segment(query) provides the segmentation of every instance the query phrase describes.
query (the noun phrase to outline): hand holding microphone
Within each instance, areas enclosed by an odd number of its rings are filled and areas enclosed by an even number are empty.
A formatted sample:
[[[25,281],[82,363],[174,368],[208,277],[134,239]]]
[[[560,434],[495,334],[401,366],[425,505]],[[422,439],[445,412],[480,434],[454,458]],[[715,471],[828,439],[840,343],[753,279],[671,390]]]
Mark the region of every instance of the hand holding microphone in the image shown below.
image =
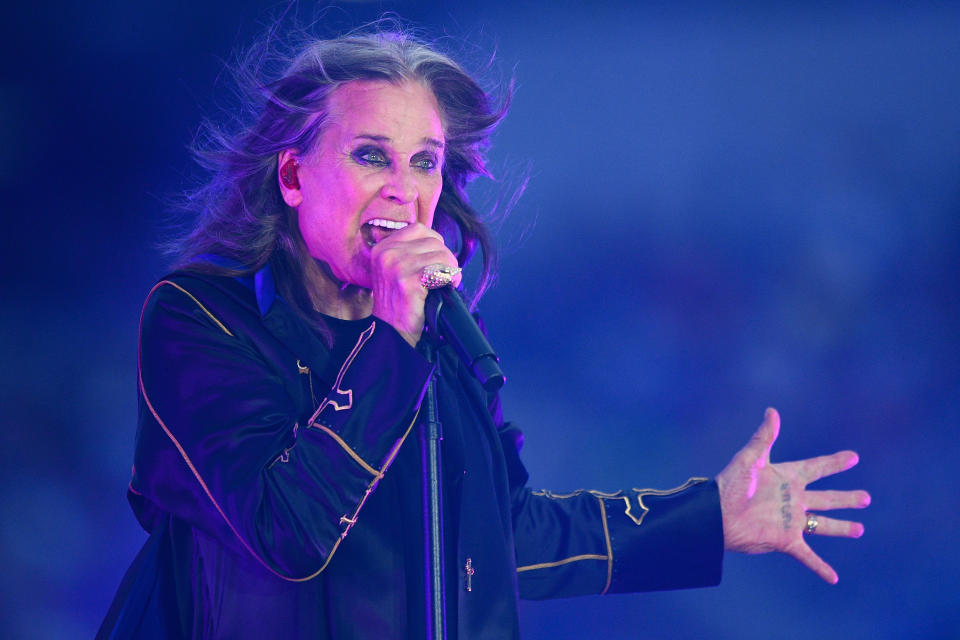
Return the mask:
[[[461,269],[439,264],[433,264],[423,268],[421,275],[421,284],[429,290],[425,305],[425,324],[427,329],[452,345],[463,362],[488,392],[495,392],[505,383],[505,376],[499,366],[499,359],[469,310],[462,296],[451,284],[454,276],[460,273]]]

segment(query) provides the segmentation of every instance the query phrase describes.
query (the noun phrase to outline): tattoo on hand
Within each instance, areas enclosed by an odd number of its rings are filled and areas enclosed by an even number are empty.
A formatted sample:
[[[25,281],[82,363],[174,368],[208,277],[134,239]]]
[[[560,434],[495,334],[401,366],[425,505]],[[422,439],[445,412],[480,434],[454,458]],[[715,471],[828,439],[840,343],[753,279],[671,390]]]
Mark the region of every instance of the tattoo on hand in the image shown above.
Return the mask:
[[[791,504],[791,498],[789,490],[789,483],[781,483],[780,487],[781,493],[781,499],[782,503],[781,508],[781,512],[783,520],[783,529],[788,530],[792,521]]]

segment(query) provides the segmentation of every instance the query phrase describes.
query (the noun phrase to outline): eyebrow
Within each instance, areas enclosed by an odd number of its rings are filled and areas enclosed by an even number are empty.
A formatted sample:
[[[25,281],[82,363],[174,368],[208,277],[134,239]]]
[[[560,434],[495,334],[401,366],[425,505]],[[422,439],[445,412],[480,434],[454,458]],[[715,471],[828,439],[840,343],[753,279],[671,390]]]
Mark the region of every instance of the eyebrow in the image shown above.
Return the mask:
[[[393,141],[387,136],[362,133],[357,135],[354,139],[366,139],[383,143],[390,143]],[[442,141],[430,137],[421,138],[421,143],[435,148],[436,149],[443,149],[445,145]]]

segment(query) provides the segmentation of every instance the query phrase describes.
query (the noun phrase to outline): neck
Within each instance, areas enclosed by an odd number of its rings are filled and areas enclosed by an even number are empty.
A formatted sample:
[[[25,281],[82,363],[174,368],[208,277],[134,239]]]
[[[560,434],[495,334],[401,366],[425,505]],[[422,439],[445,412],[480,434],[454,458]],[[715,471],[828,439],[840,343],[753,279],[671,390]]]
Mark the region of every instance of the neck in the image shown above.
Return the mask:
[[[366,318],[372,314],[373,304],[372,292],[367,289],[338,280],[330,271],[326,264],[318,261],[316,277],[312,278],[310,295],[315,310],[329,316],[345,320],[356,320]]]

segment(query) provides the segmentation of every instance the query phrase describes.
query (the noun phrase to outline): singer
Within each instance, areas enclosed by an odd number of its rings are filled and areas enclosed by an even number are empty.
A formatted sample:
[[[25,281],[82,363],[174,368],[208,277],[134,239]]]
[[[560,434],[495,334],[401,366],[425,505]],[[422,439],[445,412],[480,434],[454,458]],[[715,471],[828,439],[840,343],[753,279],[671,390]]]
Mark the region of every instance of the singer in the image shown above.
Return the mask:
[[[443,433],[447,637],[501,640],[518,637],[517,600],[718,585],[724,551],[789,553],[831,584],[837,575],[807,544],[811,535],[860,537],[863,525],[821,515],[825,510],[867,506],[866,491],[810,492],[806,484],[857,464],[852,451],[776,465],[768,459],[780,425],[777,412],[769,408],[758,431],[722,472],[666,490],[582,491],[564,495],[530,489],[519,456],[522,432],[503,417],[498,396],[482,387],[448,342],[441,346],[436,366],[422,355],[428,288],[460,285],[460,270],[479,250],[483,270],[474,300],[484,291],[494,267],[492,239],[464,193],[468,181],[486,174],[482,152],[510,99],[494,100],[453,60],[409,35],[379,26],[338,39],[309,42],[279,67],[250,78],[242,123],[209,126],[197,156],[210,180],[186,199],[198,214],[196,226],[175,245],[176,263],[147,295],[139,325],[139,420],[129,502],[149,537],[127,573],[99,634],[104,638],[423,638],[425,633],[423,529],[419,449],[415,441],[426,385],[435,376]]]

